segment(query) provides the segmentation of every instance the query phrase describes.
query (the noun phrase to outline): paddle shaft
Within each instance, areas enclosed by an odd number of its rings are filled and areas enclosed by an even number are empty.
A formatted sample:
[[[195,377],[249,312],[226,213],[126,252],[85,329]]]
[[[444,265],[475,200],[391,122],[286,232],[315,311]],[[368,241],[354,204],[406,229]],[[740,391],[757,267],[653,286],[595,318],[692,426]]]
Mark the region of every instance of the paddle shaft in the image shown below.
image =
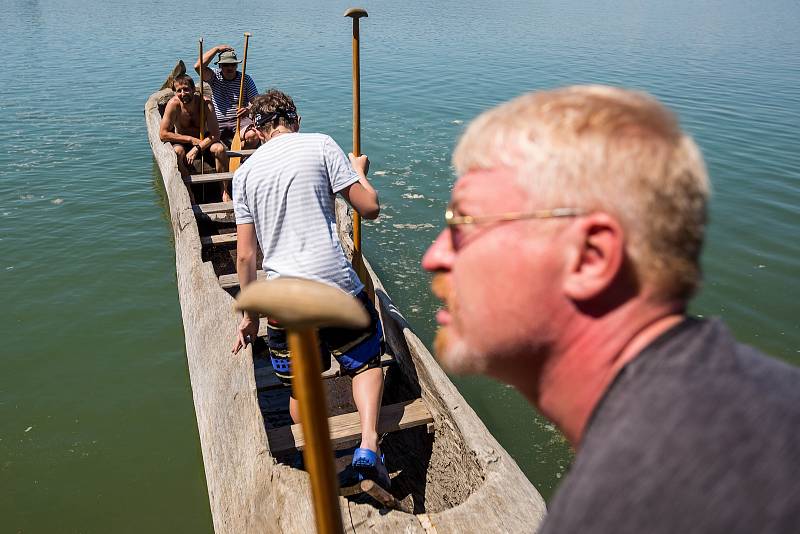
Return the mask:
[[[245,32],[244,54],[242,66],[242,70],[240,84],[239,98],[237,104],[237,110],[236,129],[231,144],[231,150],[237,151],[242,149],[242,143],[240,127],[241,120],[239,113],[242,107],[242,103],[244,96],[244,91],[249,38],[251,34],[249,32]],[[229,172],[234,172],[239,168],[241,161],[241,157],[230,157],[228,167]]]
[[[353,23],[352,32],[353,36],[352,41],[352,56],[353,60],[352,65],[353,101],[353,154],[357,157],[361,156],[360,113],[360,66],[359,43],[359,17],[356,16],[352,18]],[[354,254],[359,256],[362,254],[361,231],[361,217],[357,211],[353,209],[353,232]]]
[[[205,120],[205,108],[203,80],[203,39],[202,36],[199,40],[199,59],[201,67],[199,71],[199,82],[200,104],[200,130],[199,137],[201,144],[204,138]],[[201,174],[204,174],[204,169],[202,147],[199,148]]]
[[[240,118],[238,113],[242,107],[242,102],[244,94],[244,90],[246,70],[247,59],[249,38],[251,34],[246,32],[244,35],[245,39],[244,46],[244,54],[242,66],[242,76],[240,82],[240,86],[239,97],[237,105],[237,112],[236,135],[240,135]]]
[[[287,339],[291,353],[293,396],[298,399],[302,429],[306,444],[303,453],[306,468],[310,476],[317,532],[324,534],[337,534],[344,533],[338,499],[338,482],[336,476],[327,413],[327,405],[321,377],[321,368],[318,337],[315,328],[287,328]]]

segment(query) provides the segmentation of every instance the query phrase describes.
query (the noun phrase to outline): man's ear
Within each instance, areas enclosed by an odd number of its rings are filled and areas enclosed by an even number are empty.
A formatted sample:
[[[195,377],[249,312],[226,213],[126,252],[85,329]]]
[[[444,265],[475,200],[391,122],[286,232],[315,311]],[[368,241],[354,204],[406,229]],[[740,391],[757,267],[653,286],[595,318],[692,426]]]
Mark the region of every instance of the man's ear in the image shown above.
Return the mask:
[[[573,246],[567,265],[568,269],[564,281],[564,289],[567,296],[576,301],[584,301],[595,298],[609,288],[620,273],[623,266],[625,239],[625,235],[621,225],[616,219],[606,213],[598,212],[579,217],[573,229],[576,233],[570,241]]]
[[[255,127],[254,129],[259,139],[262,143],[266,143],[269,139],[267,134],[260,128]]]

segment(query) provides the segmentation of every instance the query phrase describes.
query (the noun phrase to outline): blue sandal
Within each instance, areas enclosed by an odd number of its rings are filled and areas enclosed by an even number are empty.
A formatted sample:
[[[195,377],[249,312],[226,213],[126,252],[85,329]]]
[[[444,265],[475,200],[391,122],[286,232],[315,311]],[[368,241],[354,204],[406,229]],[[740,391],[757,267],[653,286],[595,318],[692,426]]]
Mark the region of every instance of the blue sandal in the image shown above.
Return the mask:
[[[351,466],[357,472],[359,482],[366,479],[372,480],[384,488],[389,490],[391,482],[386,468],[384,462],[384,455],[378,456],[376,452],[365,448],[356,448],[352,459]]]

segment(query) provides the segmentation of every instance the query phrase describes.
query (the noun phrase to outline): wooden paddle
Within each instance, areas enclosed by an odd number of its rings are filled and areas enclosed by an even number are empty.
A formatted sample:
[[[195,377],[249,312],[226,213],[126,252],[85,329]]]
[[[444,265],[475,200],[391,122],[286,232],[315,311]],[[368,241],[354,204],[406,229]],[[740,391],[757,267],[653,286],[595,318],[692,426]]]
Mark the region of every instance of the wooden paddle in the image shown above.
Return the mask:
[[[239,98],[237,106],[237,112],[236,131],[231,143],[231,151],[237,151],[241,150],[242,140],[240,130],[240,124],[241,120],[238,114],[242,106],[242,102],[244,95],[244,89],[246,69],[248,46],[249,38],[251,34],[247,32],[245,32],[244,54],[242,66],[242,74],[240,84]],[[229,160],[229,172],[235,172],[239,167],[241,163],[241,157],[231,157]]]
[[[205,122],[205,107],[203,81],[203,40],[202,36],[199,40],[199,59],[200,63],[199,78],[200,110],[200,131],[199,138],[202,143],[204,138]],[[201,174],[204,174],[204,167],[202,148],[199,147],[200,166]]]
[[[344,13],[344,17],[351,17],[353,22],[352,29],[353,38],[352,43],[352,51],[353,57],[352,70],[353,92],[353,154],[357,157],[361,155],[360,146],[360,66],[359,43],[359,18],[368,16],[367,11],[361,8],[350,8]],[[365,287],[370,300],[374,301],[374,288],[363,259],[361,233],[361,218],[357,211],[353,209],[353,240],[354,248],[352,262],[353,267]]]
[[[326,401],[322,382],[319,346],[316,328],[321,327],[365,328],[371,322],[368,314],[355,298],[340,290],[326,284],[302,279],[278,278],[274,280],[250,283],[240,294],[235,305],[237,309],[266,315],[286,328],[291,360],[293,394],[298,400],[301,413],[301,424],[306,443],[303,453],[304,460],[311,482],[317,533],[343,533],[333,452],[331,444]]]

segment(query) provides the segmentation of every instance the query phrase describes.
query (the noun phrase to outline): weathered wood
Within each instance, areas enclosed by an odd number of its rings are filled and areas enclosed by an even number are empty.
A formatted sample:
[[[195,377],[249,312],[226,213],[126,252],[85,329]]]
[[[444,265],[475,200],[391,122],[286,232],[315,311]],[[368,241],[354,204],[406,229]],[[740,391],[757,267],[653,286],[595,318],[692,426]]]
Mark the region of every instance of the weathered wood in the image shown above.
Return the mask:
[[[221,173],[196,174],[192,174],[188,177],[187,181],[192,184],[212,183],[231,180],[233,176],[233,173],[227,172]]]
[[[236,150],[230,149],[226,151],[228,156],[233,157],[246,157],[251,155],[258,149],[244,149]]]
[[[227,275],[220,275],[219,280],[220,286],[225,289],[233,288],[239,286],[238,274],[235,273]],[[256,274],[257,276],[257,280],[266,280],[266,273],[262,269],[258,269]]]
[[[229,213],[233,211],[233,203],[229,201],[230,202],[205,203],[207,204],[192,205],[193,210],[196,215],[208,215],[220,213]]]
[[[369,495],[383,506],[403,512],[408,513],[412,513],[413,507],[396,499],[394,496],[375,482],[371,480],[365,480],[360,483],[360,489]]]
[[[393,432],[426,424],[434,420],[421,398],[411,402],[392,404],[381,408],[378,424],[378,434]],[[334,449],[344,448],[354,441],[360,439],[361,433],[359,415],[355,412],[329,418],[331,440]],[[267,436],[272,454],[277,455],[284,454],[293,450],[303,450],[305,442],[301,425],[297,424],[288,427],[269,430]]]
[[[236,244],[237,240],[237,235],[234,231],[234,233],[229,233],[219,234],[202,237],[200,241],[203,246],[217,246],[232,245]]]

